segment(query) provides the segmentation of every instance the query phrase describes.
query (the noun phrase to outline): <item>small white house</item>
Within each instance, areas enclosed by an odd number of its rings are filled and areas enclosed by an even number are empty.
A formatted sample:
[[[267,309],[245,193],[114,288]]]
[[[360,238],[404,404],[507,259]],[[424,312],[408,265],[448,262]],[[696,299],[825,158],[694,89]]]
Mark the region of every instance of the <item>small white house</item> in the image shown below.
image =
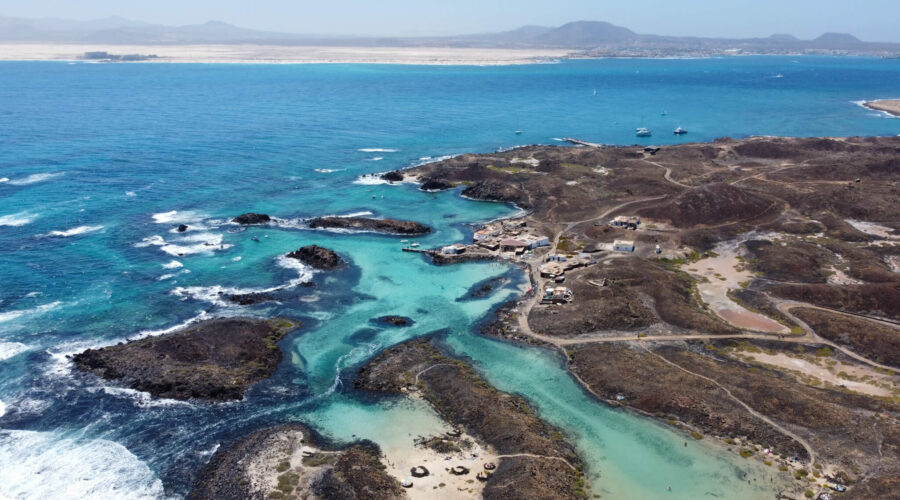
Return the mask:
[[[529,248],[534,249],[539,247],[548,246],[550,245],[549,237],[545,236],[538,236],[533,240],[529,241]]]
[[[634,242],[629,240],[615,240],[613,244],[613,251],[624,252],[634,252],[635,248]]]
[[[450,245],[442,248],[442,254],[455,254],[464,253],[466,248],[464,245],[458,244]]]

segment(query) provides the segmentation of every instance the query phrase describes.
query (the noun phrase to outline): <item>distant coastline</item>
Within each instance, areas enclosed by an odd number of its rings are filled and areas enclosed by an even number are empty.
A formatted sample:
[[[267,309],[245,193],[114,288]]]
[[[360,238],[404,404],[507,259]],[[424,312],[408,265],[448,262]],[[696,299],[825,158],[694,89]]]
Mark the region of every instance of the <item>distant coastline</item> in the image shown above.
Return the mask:
[[[0,43],[0,61],[67,61],[106,62],[85,56],[101,52],[112,54],[138,55],[142,54],[154,56],[125,60],[119,59],[114,62],[175,63],[314,64],[329,63],[437,65],[466,65],[483,66],[529,64],[551,62],[568,57],[572,51],[560,49],[512,49],[421,47],[344,47],[235,44],[172,45],[156,44],[113,45],[101,44],[22,43]]]
[[[862,103],[863,106],[869,109],[886,113],[894,117],[900,117],[900,99],[879,99],[881,100],[867,101]]]
[[[552,63],[567,60],[642,59],[695,59],[758,56],[786,56],[823,55],[853,57],[863,54],[834,52],[795,52],[775,53],[746,51],[732,52],[713,50],[681,51],[629,50],[585,50],[556,48],[498,48],[410,46],[280,45],[260,43],[237,43],[173,44],[153,43],[131,44],[99,44],[52,42],[0,42],[0,61],[53,61],[99,63],[121,62],[140,63],[281,64],[374,64],[496,66]]]

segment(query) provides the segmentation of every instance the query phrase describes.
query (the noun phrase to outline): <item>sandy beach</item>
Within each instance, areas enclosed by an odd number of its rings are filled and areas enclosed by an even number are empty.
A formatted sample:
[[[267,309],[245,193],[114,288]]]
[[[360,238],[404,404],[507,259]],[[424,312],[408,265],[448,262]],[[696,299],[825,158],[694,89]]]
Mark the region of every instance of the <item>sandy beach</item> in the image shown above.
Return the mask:
[[[569,54],[564,50],[539,50],[409,47],[348,47],[292,46],[239,44],[203,45],[124,45],[76,44],[0,43],[0,60],[42,60],[75,61],[82,60],[85,52],[102,51],[117,55],[131,54],[154,55],[158,57],[143,62],[192,63],[250,63],[273,64],[347,63],[430,65],[503,65],[526,64],[556,60]]]
[[[891,100],[882,100],[868,101],[863,104],[866,107],[875,110],[885,112],[896,117],[900,117],[900,99],[895,99]]]

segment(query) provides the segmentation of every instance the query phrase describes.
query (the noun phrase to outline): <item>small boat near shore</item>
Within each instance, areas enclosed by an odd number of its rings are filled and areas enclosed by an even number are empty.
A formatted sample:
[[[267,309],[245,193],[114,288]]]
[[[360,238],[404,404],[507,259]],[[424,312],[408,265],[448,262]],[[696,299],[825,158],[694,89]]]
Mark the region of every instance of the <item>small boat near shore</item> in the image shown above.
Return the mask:
[[[676,135],[683,135],[688,133],[689,132],[685,129],[681,127],[678,127],[672,132]]]
[[[635,130],[636,136],[641,137],[648,137],[652,136],[652,132],[648,128],[642,127],[640,127]]]

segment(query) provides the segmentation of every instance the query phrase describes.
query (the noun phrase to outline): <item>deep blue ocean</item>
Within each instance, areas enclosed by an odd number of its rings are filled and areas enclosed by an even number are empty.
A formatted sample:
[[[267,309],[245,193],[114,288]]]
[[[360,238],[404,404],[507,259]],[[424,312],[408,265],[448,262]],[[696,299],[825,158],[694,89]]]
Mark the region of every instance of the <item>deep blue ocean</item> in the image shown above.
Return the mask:
[[[381,349],[414,336],[446,329],[446,345],[470,359],[492,384],[527,397],[544,418],[565,430],[585,457],[594,491],[615,498],[696,498],[709,493],[735,498],[771,498],[779,478],[759,466],[698,442],[684,448],[680,436],[650,421],[608,408],[586,396],[552,352],[506,344],[479,336],[474,326],[527,285],[520,270],[495,263],[436,268],[416,255],[401,253],[399,239],[371,234],[340,234],[302,229],[302,218],[320,215],[362,213],[418,220],[437,230],[419,241],[424,248],[468,238],[477,223],[516,213],[515,207],[463,200],[457,192],[424,193],[411,186],[367,182],[359,177],[465,152],[488,152],[523,144],[554,144],[563,136],[610,144],[663,144],[755,135],[827,136],[900,134],[900,121],[854,104],[861,100],[900,97],[900,60],[809,57],[742,57],[688,60],[602,60],[499,67],[360,65],[284,65],[0,63],[0,498],[157,498],[182,496],[217,447],[266,425],[301,420],[338,442],[367,437],[389,450],[408,445],[413,436],[440,430],[441,424],[430,408],[407,400],[374,401],[357,396],[345,382],[354,369]],[[146,395],[74,372],[66,355],[207,318],[230,315],[288,316],[303,319],[305,327],[282,343],[286,357],[275,376],[253,387],[244,401],[218,405],[152,400]],[[312,242],[334,248],[354,264],[338,273],[319,274],[279,257]],[[240,308],[222,300],[219,292],[273,290],[281,301]],[[457,301],[475,282],[505,275],[509,285],[480,301]],[[227,219],[248,211],[264,212],[285,220],[276,227],[239,228]],[[385,314],[410,315],[417,324],[405,329],[374,329],[367,320]],[[635,127],[651,127],[653,138],[635,138]],[[670,132],[680,125],[691,132],[679,138]],[[173,229],[182,222],[191,229],[181,235]],[[311,278],[316,288],[296,286]]]

